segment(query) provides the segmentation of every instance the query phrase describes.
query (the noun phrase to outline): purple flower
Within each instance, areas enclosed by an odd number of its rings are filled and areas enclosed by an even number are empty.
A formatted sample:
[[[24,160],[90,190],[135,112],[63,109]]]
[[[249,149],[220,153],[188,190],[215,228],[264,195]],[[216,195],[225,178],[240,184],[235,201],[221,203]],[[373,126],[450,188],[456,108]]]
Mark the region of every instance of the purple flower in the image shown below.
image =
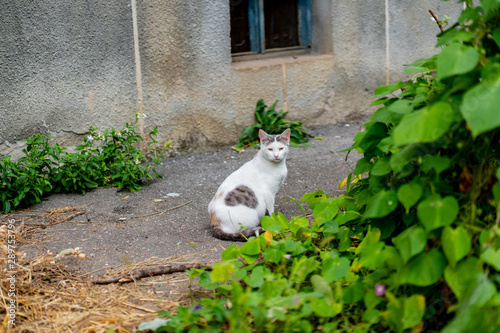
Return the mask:
[[[293,299],[294,304],[297,305],[300,299],[298,296],[294,296]]]
[[[198,306],[197,304],[193,310],[193,312],[195,312],[201,309],[202,307],[199,303]]]
[[[405,87],[401,88],[401,90],[402,92],[406,90],[407,88],[408,87]],[[403,79],[402,82],[407,82],[410,80],[406,79]]]
[[[381,283],[377,284],[376,284],[374,289],[376,297],[377,296],[383,296],[385,294],[386,290],[386,288],[384,284],[379,284]]]

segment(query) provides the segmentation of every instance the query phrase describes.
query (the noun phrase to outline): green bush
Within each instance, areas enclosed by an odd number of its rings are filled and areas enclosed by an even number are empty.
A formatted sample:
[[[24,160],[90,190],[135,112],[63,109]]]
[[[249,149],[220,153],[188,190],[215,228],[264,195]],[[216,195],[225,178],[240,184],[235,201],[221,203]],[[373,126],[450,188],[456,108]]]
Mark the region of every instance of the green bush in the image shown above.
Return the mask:
[[[255,114],[254,115],[256,123],[243,129],[238,142],[233,148],[238,151],[242,151],[246,147],[253,147],[259,143],[259,130],[261,129],[270,134],[280,134],[287,129],[291,129],[290,142],[291,145],[297,147],[304,147],[305,145],[312,136],[307,133],[307,129],[298,121],[285,121],[284,119],[288,112],[277,112],[275,109],[277,102],[276,100],[269,108],[265,105],[262,99],[257,102]]]
[[[302,199],[314,213],[312,223],[303,216],[287,219],[281,214],[264,217],[262,223],[265,233],[239,247],[232,245],[223,252],[222,261],[207,269],[191,270],[190,277],[199,279],[200,286],[213,291],[213,299],[205,299],[189,308],[179,308],[176,315],[165,312],[160,313],[165,319],[149,327],[159,332],[292,332],[388,332],[497,332],[500,325],[500,101],[500,2],[483,0],[478,8],[469,3],[456,24],[438,35],[438,46],[443,48],[439,54],[413,63],[405,73],[413,75],[411,79],[378,88],[374,95],[382,97],[373,104],[381,106],[364,125],[365,130],[357,134],[352,147],[364,155],[346,180],[346,195],[332,198],[321,191],[305,194]],[[146,327],[152,323],[144,323],[139,329]]]
[[[159,148],[156,138],[157,128],[149,133],[150,141],[148,145],[152,146],[152,155],[147,157],[135,146],[143,138],[136,132],[134,123],[127,123],[124,130],[117,131],[113,128],[100,135],[94,127],[90,127],[87,137],[82,140],[82,144],[76,146],[76,152],[69,152],[63,147],[58,144],[51,146],[49,142],[50,138],[40,134],[36,134],[26,140],[27,146],[23,150],[24,156],[14,163],[8,154],[0,162],[0,207],[6,213],[18,207],[24,207],[41,202],[42,198],[50,193],[69,192],[79,192],[83,194],[90,189],[100,186],[116,186],[119,190],[124,189],[134,192],[141,189],[140,184],[145,180],[150,180],[154,177],[161,177],[150,164],[143,163],[150,162],[157,167],[160,163],[161,154],[171,146],[169,141],[163,148]]]

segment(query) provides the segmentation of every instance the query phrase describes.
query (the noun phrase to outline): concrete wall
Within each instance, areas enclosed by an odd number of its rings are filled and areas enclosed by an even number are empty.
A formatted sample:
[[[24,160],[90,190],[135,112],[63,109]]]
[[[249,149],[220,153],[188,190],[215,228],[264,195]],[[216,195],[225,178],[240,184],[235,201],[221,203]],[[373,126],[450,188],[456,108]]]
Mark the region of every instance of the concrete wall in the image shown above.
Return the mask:
[[[234,143],[243,127],[252,123],[255,104],[262,97],[268,105],[279,99],[279,106],[289,111],[289,119],[303,121],[306,126],[343,122],[366,116],[372,111],[369,106],[373,89],[386,82],[387,73],[391,81],[399,79],[402,72],[401,65],[432,53],[438,28],[426,11],[431,8],[440,16],[458,17],[461,6],[453,2],[396,0],[352,0],[348,1],[313,0],[313,52],[309,55],[233,63],[230,52],[230,6],[228,0],[138,0],[138,17],[146,131],[158,125],[162,141],[173,139],[177,148],[198,150],[217,145]],[[1,1],[0,38],[0,155],[13,154],[22,146],[21,140],[35,133],[43,133],[56,136],[59,141],[73,145],[91,124],[103,130],[111,127],[120,128],[136,114],[137,104],[131,7],[129,1],[67,0],[35,0]]]
[[[0,153],[8,153],[18,146],[17,142],[37,132],[71,138],[76,133],[82,133],[92,124],[102,127],[121,126],[131,117],[135,109],[136,94],[131,17],[130,9],[127,4],[111,1],[43,1],[19,0],[15,1],[1,1],[0,6],[0,113]]]

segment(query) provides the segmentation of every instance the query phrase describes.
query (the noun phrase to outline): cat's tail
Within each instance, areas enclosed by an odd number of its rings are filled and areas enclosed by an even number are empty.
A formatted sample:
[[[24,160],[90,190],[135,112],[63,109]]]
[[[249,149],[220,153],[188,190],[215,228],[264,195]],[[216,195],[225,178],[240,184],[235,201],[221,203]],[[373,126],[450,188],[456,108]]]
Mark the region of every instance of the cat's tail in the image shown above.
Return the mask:
[[[265,231],[261,227],[257,227],[244,230],[237,233],[227,233],[223,231],[219,225],[212,225],[211,232],[213,237],[223,240],[232,241],[239,241],[243,242],[247,241],[249,237],[258,236]]]

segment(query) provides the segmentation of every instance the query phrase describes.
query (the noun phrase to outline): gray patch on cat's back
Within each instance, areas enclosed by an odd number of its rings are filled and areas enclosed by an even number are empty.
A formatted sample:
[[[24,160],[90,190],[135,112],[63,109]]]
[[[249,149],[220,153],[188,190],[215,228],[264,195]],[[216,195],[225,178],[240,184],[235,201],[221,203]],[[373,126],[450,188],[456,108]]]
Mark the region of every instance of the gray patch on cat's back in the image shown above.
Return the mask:
[[[254,209],[258,206],[258,200],[253,190],[248,187],[244,185],[239,185],[227,194],[224,199],[226,206],[232,206],[243,205],[248,207]]]

